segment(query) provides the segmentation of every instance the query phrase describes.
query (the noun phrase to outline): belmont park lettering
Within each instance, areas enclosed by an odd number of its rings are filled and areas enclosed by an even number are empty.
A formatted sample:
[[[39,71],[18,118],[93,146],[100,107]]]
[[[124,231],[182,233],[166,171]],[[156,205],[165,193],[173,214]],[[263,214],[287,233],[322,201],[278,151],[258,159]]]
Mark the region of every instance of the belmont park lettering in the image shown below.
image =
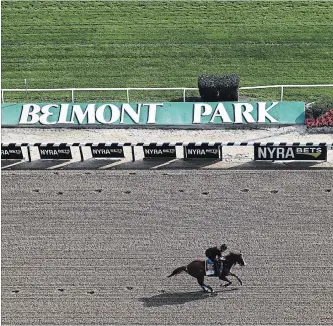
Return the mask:
[[[30,125],[35,124],[47,125],[62,124],[103,124],[107,125],[118,124],[155,124],[164,125],[181,124],[224,123],[279,123],[279,121],[268,112],[282,102],[259,102],[255,103],[227,102],[223,103],[219,103],[140,103],[128,103],[116,104],[112,103],[102,104],[91,103],[87,104],[22,104],[22,108],[19,120],[19,125],[26,124]]]
[[[243,123],[243,117],[246,122],[251,123],[266,123],[266,118],[273,123],[279,122],[268,113],[268,112],[280,102],[273,102],[270,106],[266,107],[266,102],[257,102],[257,120],[255,120],[253,115],[254,108],[251,103],[233,103],[234,117],[234,121],[232,120],[225,107],[223,103],[218,103],[214,110],[210,104],[194,104],[194,113],[193,124],[201,123],[201,116],[210,116],[210,123],[214,123],[216,118],[220,118],[220,121],[224,123]]]
[[[124,123],[124,119],[126,115],[131,118],[134,123],[139,124],[140,117],[140,113],[142,106],[148,106],[148,115],[146,123],[151,124],[156,122],[156,110],[158,106],[163,106],[163,104],[138,104],[136,110],[129,104],[124,103],[120,108],[114,104],[103,104],[96,108],[96,104],[88,104],[85,109],[78,104],[48,104],[41,107],[36,104],[27,104],[23,106],[19,124],[34,124],[38,123],[45,125],[58,123],[59,124],[83,124],[85,119],[87,119],[87,124],[94,124],[99,123],[103,124]],[[58,112],[58,117],[56,120],[49,118],[55,116],[57,110]],[[111,118],[109,120],[105,119],[107,110]],[[52,108],[54,112],[50,111]],[[77,122],[74,121],[76,117]]]

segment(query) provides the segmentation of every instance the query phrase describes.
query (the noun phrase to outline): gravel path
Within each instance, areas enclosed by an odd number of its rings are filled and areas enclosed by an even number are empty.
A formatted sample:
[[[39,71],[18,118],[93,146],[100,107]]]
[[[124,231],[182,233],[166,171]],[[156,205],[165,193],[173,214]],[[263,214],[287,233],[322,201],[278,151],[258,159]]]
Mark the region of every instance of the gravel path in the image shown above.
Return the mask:
[[[64,325],[139,324],[301,324],[333,324],[333,298],[333,242],[332,238],[333,180],[331,171],[205,171],[179,171],[2,171],[2,324]],[[239,286],[236,281],[228,290],[220,288],[217,279],[205,279],[217,292],[213,295],[203,294],[195,279],[183,273],[171,279],[165,278],[173,269],[203,255],[206,246],[226,242],[232,250],[242,249],[247,266],[233,269],[242,279],[245,285]]]

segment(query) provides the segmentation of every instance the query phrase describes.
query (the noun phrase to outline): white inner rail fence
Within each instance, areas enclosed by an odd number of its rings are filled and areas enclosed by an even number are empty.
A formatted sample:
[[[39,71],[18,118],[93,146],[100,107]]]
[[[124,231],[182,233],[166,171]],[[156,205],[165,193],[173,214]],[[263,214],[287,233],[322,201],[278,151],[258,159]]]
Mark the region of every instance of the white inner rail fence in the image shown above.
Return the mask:
[[[2,103],[5,103],[4,92],[24,92],[28,95],[28,92],[62,92],[66,91],[71,92],[71,100],[73,104],[75,101],[75,92],[79,92],[86,91],[84,92],[93,91],[122,91],[126,92],[127,102],[130,102],[130,91],[181,91],[183,95],[183,102],[186,102],[186,91],[198,91],[198,88],[187,88],[182,87],[178,88],[67,88],[45,89],[1,89],[1,97]],[[318,84],[316,85],[274,85],[258,86],[240,87],[239,90],[265,89],[272,88],[280,88],[280,101],[283,101],[284,91],[287,88],[301,88],[324,87],[333,87],[333,84]]]

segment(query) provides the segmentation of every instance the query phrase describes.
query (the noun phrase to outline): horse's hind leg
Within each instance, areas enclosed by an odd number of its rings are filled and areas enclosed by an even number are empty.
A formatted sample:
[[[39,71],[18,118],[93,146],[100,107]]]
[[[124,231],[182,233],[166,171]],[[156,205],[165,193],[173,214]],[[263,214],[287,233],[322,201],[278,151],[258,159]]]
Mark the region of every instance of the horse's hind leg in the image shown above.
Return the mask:
[[[213,292],[213,289],[209,286],[205,284],[204,283],[204,277],[198,277],[197,279],[199,284],[205,292]]]

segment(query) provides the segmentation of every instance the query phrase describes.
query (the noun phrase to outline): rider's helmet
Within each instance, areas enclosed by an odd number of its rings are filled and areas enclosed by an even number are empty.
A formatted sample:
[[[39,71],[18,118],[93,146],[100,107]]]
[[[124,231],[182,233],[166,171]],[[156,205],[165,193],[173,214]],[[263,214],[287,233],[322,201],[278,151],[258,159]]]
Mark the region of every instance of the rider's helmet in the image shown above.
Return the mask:
[[[220,248],[220,249],[222,252],[226,250],[227,249],[227,245],[226,244],[222,244]]]

